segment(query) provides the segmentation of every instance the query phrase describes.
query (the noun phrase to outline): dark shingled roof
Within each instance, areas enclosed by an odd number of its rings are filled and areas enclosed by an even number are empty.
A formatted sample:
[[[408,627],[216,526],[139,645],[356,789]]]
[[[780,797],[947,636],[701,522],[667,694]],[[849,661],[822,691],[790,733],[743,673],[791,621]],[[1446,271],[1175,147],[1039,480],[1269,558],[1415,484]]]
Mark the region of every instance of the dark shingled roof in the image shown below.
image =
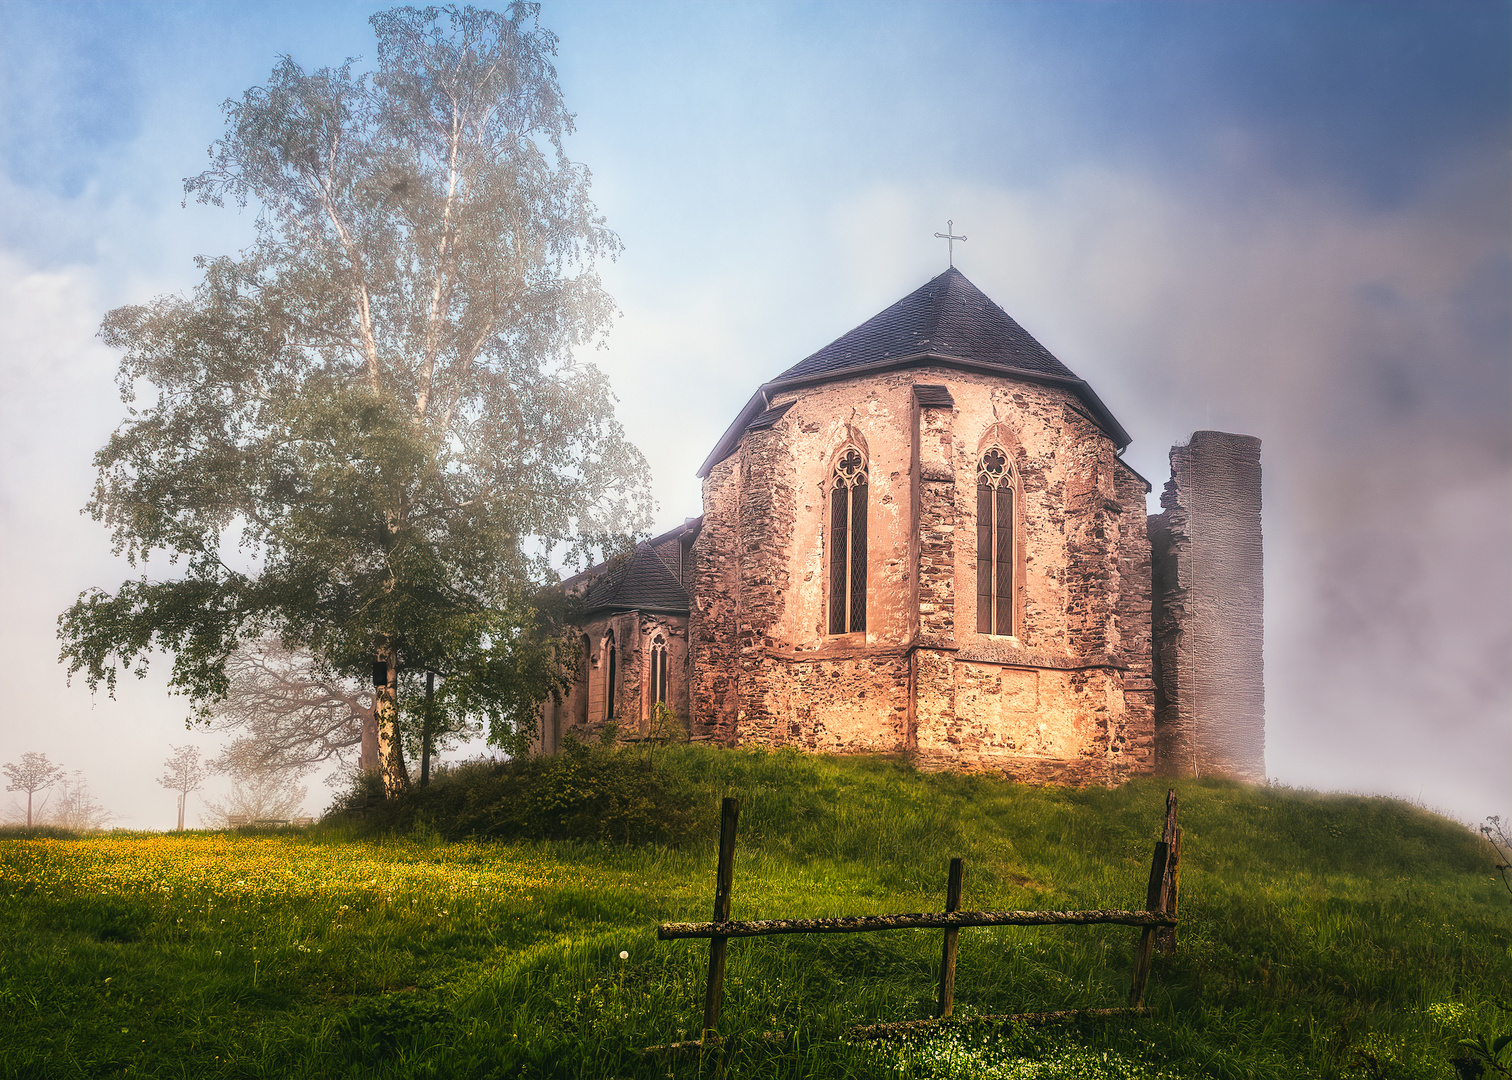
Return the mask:
[[[733,452],[746,432],[773,425],[786,406],[770,407],[771,396],[823,382],[851,378],[869,371],[883,371],[918,366],[947,367],[1008,375],[1065,387],[1081,401],[1093,422],[1113,440],[1121,453],[1131,438],[1088,384],[1076,376],[953,266],[920,288],[763,385],[742,410],[697,471],[704,478],[714,466]],[[937,404],[920,396],[922,405]]]
[[[634,610],[685,613],[689,611],[689,599],[685,590],[651,545],[644,543],[637,547],[632,557],[609,570],[589,587],[583,599],[585,609],[590,612],[609,610]]]
[[[569,594],[581,597],[587,612],[642,610],[664,613],[688,613],[690,598],[677,577],[683,568],[682,549],[701,529],[702,517],[685,519],[684,524],[639,544],[631,556],[620,562],[598,564],[563,581],[560,586]]]
[[[920,288],[779,375],[776,382],[841,372],[849,368],[926,353],[986,363],[1008,369],[1069,379],[1077,377],[953,266]]]

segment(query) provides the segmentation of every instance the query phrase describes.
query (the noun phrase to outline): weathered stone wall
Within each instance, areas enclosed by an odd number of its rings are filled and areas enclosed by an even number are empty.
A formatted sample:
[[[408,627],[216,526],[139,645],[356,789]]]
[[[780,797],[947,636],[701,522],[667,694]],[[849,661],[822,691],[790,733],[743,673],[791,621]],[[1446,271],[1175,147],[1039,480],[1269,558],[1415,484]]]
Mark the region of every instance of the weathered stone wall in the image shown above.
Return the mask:
[[[1172,475],[1161,496],[1162,512],[1147,519],[1153,553],[1153,630],[1158,712],[1156,758],[1160,770],[1180,775],[1223,775],[1254,782],[1264,781],[1263,592],[1260,443],[1255,437],[1203,430],[1170,452]]]
[[[832,753],[900,753],[907,735],[909,704],[908,666],[902,649],[881,649],[842,645],[829,650],[773,651],[768,654],[759,711],[742,720],[741,742],[779,746],[794,745],[810,751]]]
[[[766,663],[768,651],[783,643],[776,635],[786,609],[791,583],[788,555],[793,540],[795,465],[788,452],[784,430],[779,426],[747,434],[738,457],[742,475],[738,533],[740,621],[736,636],[740,675],[736,728],[742,741],[772,742],[771,733],[780,716],[770,699],[774,689],[780,689],[783,679]]]
[[[1149,644],[1148,539],[1144,526],[1144,484],[1116,459],[1114,445],[1060,388],[938,368],[871,375],[775,395],[771,405],[792,405],[771,427],[747,433],[737,450],[706,477],[703,527],[693,547],[692,708],[696,736],[842,752],[909,752],[925,765],[996,769],[1028,779],[1107,783],[1149,769],[1153,731]],[[866,451],[869,476],[867,625],[865,634],[827,635],[827,494],[836,453],[849,441]],[[1016,520],[1014,636],[975,633],[975,477],[979,455],[990,442],[1002,445],[1013,461]],[[920,382],[946,387],[954,404],[921,404],[912,391]]]
[[[1122,511],[1118,523],[1117,565],[1119,586],[1113,646],[1126,665],[1121,674],[1124,711],[1123,729],[1114,731],[1110,749],[1121,758],[1122,767],[1128,775],[1148,774],[1155,768],[1156,690],[1153,668],[1152,631],[1152,556],[1147,526],[1145,500],[1150,485],[1121,461],[1114,478]]]
[[[578,657],[578,678],[559,703],[543,702],[533,751],[537,753],[557,753],[563,738],[570,732],[580,739],[591,741],[600,738],[606,719],[607,669],[602,645],[608,632],[614,630],[617,664],[614,718],[620,739],[633,740],[648,734],[652,693],[649,681],[651,647],[656,633],[664,636],[668,651],[668,703],[683,719],[689,715],[690,689],[688,678],[688,620],[678,616],[625,611],[588,620],[578,628],[577,639],[586,633],[590,644],[589,655]]]
[[[739,536],[740,518],[740,456],[736,454],[715,465],[703,482],[704,521],[692,548],[693,561],[689,631],[691,662],[690,683],[690,727],[693,738],[734,742],[740,673],[736,636],[740,612]]]

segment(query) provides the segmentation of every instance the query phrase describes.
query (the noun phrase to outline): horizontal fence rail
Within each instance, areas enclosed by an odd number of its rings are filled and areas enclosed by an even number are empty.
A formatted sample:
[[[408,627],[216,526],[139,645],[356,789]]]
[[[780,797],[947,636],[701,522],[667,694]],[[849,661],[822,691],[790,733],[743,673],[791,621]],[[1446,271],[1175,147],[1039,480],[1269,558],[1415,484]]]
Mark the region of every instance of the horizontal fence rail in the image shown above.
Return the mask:
[[[756,937],[787,934],[868,932],[895,929],[937,929],[1002,926],[1079,925],[1110,924],[1144,927],[1176,926],[1178,921],[1174,916],[1158,911],[1115,910],[958,912],[915,913],[808,919],[791,919],[661,924],[656,932],[659,940],[714,938]]]
[[[721,1015],[728,941],[732,938],[749,938],[787,934],[848,933],[911,929],[944,930],[936,1020],[860,1026],[852,1032],[868,1038],[924,1029],[952,1016],[959,929],[998,926],[1122,925],[1142,928],[1127,1009],[1076,1010],[1052,1013],[1013,1014],[998,1018],[1040,1021],[1077,1016],[1143,1015],[1142,998],[1155,947],[1165,954],[1175,952],[1181,852],[1181,830],[1177,822],[1177,795],[1168,790],[1162,840],[1156,843],[1147,886],[1146,910],[960,911],[964,873],[964,859],[952,858],[944,912],[847,916],[827,918],[730,921],[729,916],[740,800],[727,796],[722,802],[713,922],[702,923],[666,923],[657,928],[658,940],[709,939],[710,951],[701,1039],[645,1048],[647,1052],[697,1048],[701,1051],[720,1044],[716,1029]]]

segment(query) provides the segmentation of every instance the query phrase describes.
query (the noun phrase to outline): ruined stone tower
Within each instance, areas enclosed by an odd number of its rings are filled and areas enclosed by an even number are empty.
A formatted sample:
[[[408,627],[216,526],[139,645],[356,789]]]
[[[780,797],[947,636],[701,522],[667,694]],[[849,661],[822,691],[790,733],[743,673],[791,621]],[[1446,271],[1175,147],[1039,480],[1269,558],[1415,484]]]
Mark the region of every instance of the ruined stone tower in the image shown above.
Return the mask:
[[[1147,519],[1148,483],[1121,458],[1130,438],[1096,393],[953,267],[760,387],[700,468],[704,513],[611,566],[596,567],[564,584],[583,600],[578,687],[543,716],[541,750],[551,752],[566,728],[615,724],[623,738],[647,734],[662,702],[685,719],[693,738],[729,744],[791,746],[817,752],[899,754],[925,767],[988,770],[1025,781],[1112,784],[1160,769],[1263,779],[1263,698],[1260,693],[1258,441],[1206,431],[1173,452],[1165,515]],[[1152,534],[1164,569],[1152,572]]]
[[[1162,513],[1149,517],[1153,568],[1155,672],[1157,685],[1156,751],[1161,770],[1180,775],[1223,775],[1254,782],[1264,782],[1263,589],[1262,569],[1260,440],[1250,436],[1199,430],[1187,444],[1170,450],[1171,476],[1161,496]]]

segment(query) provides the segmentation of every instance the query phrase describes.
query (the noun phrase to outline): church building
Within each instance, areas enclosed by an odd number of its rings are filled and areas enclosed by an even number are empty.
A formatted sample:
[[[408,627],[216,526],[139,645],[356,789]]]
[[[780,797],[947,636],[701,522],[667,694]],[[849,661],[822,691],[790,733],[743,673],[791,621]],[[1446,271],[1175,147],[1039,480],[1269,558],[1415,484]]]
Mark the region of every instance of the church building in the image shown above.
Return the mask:
[[[1264,780],[1259,440],[1206,431],[1174,450],[1160,516],[1145,513],[1150,484],[1121,459],[1131,438],[1092,389],[953,267],[758,388],[701,466],[703,515],[563,584],[583,601],[576,686],[544,709],[538,747],[553,753],[571,728],[587,739],[612,721],[623,738],[645,737],[663,702],[696,740],[822,752],[898,754],[926,768],[986,770],[1029,782],[1112,784],[1155,771]]]

